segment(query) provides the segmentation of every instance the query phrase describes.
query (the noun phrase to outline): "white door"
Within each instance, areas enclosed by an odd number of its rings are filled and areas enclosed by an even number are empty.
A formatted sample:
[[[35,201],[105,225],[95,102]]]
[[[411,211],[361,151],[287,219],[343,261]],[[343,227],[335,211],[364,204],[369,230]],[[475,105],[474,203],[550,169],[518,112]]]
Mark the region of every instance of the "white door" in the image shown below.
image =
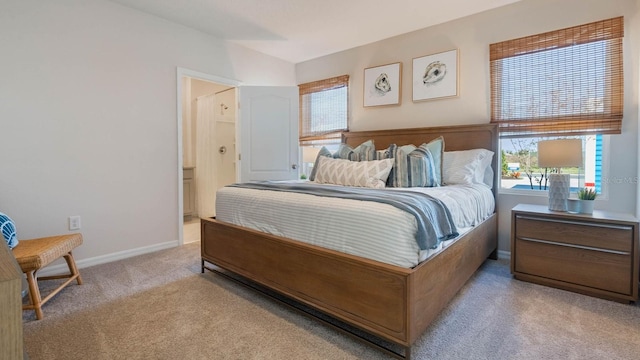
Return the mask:
[[[238,142],[240,165],[239,182],[262,180],[289,180],[298,178],[298,108],[299,100],[297,87],[269,87],[241,86],[239,90],[239,117]]]

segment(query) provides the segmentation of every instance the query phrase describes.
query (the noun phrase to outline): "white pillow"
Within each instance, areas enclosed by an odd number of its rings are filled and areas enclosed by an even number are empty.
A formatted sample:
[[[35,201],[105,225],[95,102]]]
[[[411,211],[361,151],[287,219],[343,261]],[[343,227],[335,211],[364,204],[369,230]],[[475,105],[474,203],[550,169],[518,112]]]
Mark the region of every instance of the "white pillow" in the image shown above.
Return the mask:
[[[318,168],[315,177],[314,182],[320,183],[362,187],[381,188],[385,188],[385,183],[393,165],[393,159],[388,159],[368,161],[353,161],[342,159],[334,159],[327,157],[322,157],[318,159]]]
[[[494,154],[492,151],[485,149],[471,149],[473,150],[453,151],[445,151],[443,158],[443,182],[446,184],[463,184],[484,183],[491,187],[493,182],[493,171],[491,167],[492,158]]]

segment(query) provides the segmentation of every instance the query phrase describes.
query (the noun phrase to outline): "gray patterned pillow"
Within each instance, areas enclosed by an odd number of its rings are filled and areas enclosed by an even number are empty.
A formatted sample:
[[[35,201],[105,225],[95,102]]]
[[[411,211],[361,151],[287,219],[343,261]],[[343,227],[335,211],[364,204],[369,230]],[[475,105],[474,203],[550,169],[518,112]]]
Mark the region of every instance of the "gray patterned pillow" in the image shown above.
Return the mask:
[[[315,182],[319,183],[361,187],[384,188],[386,180],[393,165],[393,160],[389,159],[366,161],[353,161],[342,159],[335,159],[323,157],[319,159],[319,164],[315,178]]]
[[[323,146],[318,153],[311,172],[309,176],[309,180],[312,181],[315,179],[315,175],[317,171],[317,169],[319,165],[319,159],[322,157],[332,157],[331,153],[327,148]]]
[[[338,150],[333,154],[333,158],[340,159],[344,159],[354,161],[370,161],[376,159],[376,155],[375,146],[373,140],[369,140],[357,146],[354,150],[348,145],[344,144],[340,144]]]

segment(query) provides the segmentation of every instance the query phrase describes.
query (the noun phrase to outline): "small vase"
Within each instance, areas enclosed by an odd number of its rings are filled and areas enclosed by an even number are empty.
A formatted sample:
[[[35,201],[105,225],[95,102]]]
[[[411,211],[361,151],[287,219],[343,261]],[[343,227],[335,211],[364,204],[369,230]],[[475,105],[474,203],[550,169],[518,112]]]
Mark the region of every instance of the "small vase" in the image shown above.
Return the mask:
[[[580,213],[587,214],[592,214],[594,209],[594,200],[580,200],[579,211]]]
[[[575,199],[567,199],[567,211],[571,213],[579,213],[580,211],[580,202],[583,200]]]

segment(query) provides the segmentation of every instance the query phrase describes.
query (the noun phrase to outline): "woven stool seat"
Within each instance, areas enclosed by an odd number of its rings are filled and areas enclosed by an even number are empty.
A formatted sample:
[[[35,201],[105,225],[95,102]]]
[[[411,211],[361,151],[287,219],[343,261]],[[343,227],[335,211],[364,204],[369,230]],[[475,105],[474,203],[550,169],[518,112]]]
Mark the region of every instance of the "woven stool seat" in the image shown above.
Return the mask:
[[[37,319],[43,319],[41,306],[75,279],[80,286],[82,284],[82,280],[78,271],[72,255],[72,250],[83,243],[83,239],[81,233],[75,233],[28,240],[20,240],[17,246],[13,250],[13,254],[26,277],[29,287],[29,296],[31,303],[23,306],[23,310],[35,310]],[[58,275],[42,277],[38,278],[37,271],[48,265],[54,261],[64,257],[69,269],[69,274]],[[42,300],[38,285],[38,280],[51,280],[54,279],[68,279],[52,291]]]
[[[39,269],[62,257],[71,251],[76,247],[82,244],[83,239],[80,233],[63,235],[27,240],[21,240],[18,245],[13,250],[15,256],[23,272],[25,272]]]

